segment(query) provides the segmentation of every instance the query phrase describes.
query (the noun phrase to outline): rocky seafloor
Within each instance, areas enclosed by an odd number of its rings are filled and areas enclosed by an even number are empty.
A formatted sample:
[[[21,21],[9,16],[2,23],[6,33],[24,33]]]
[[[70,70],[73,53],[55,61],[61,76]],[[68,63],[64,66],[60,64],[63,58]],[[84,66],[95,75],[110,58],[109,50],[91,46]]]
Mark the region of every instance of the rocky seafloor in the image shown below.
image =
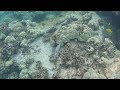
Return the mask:
[[[0,79],[120,79],[120,53],[119,49],[120,41],[120,29],[115,27],[108,19],[108,21],[98,14],[102,12],[88,11],[1,11],[0,14]],[[120,12],[111,12],[118,16],[119,13]]]

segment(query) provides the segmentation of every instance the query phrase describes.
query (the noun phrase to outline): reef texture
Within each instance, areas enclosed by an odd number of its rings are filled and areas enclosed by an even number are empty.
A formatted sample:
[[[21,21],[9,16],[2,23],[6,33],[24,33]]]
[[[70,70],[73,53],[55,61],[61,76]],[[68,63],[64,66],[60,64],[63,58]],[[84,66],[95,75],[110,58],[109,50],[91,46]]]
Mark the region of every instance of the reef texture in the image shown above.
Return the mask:
[[[105,38],[103,34],[105,30],[104,31],[104,26],[102,27],[99,26],[99,20],[92,12],[85,12],[82,17],[82,19],[80,18],[77,19],[69,24],[62,26],[61,29],[56,31],[51,38],[55,43],[57,45],[54,53],[50,59],[50,61],[54,63],[56,67],[56,72],[53,76],[53,78],[64,79],[68,79],[66,78],[73,79],[71,78],[92,79],[102,79],[116,77],[114,76],[110,77],[107,75],[106,75],[105,71],[108,70],[109,66],[114,65],[113,63],[117,62],[120,56],[115,54],[118,54],[118,52],[116,48],[112,42],[109,38]],[[85,17],[89,17],[89,18],[88,20],[84,19]],[[98,20],[93,20],[95,19],[95,16],[97,19]],[[110,72],[115,74],[115,73],[110,71]],[[57,49],[58,46],[59,48],[60,49]],[[60,50],[58,51],[60,52],[56,51],[56,50]],[[91,16],[92,14],[94,16]],[[90,19],[90,16],[92,18]],[[81,23],[82,21],[84,23]],[[80,13],[82,12],[77,12]],[[57,52],[58,54],[55,53]],[[81,19],[81,22],[80,21]],[[85,20],[87,21],[84,21]],[[59,46],[60,44],[60,47]]]
[[[56,79],[112,79],[110,78],[116,79],[120,78],[119,68],[120,64],[120,52],[111,40],[111,34],[107,33],[105,29],[106,29],[106,25],[98,15],[93,11],[82,11],[56,12],[53,14],[50,12],[37,11],[35,12],[25,12],[19,11],[21,12],[5,12],[17,19],[10,22],[5,21],[0,23],[0,79]]]

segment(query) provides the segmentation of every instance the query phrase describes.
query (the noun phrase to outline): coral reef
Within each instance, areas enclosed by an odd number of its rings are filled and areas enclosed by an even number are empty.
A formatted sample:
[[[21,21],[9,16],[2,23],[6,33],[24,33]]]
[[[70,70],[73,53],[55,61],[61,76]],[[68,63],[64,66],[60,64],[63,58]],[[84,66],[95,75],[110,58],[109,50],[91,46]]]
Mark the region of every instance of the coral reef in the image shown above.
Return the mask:
[[[95,70],[91,68],[89,69],[88,70],[85,74],[84,73],[83,79],[106,79],[106,77],[102,74],[100,74]]]
[[[9,79],[7,78],[11,79],[18,79],[19,78],[18,75],[20,71],[18,65],[13,61],[15,60],[10,60],[8,61],[0,61],[0,79]],[[14,77],[11,76],[11,75],[13,72],[17,75]],[[11,77],[12,78],[10,78],[10,77]]]
[[[70,41],[71,40],[76,39],[80,41],[85,41],[92,36],[91,32],[93,31],[88,27],[85,25],[82,26],[79,22],[74,22],[70,24],[69,24],[66,26],[62,26],[60,30],[58,30],[52,35],[51,39],[51,43],[55,42],[55,44],[60,44],[61,46],[65,45],[63,44],[66,43]]]
[[[120,79],[120,74],[119,70],[120,60],[119,41],[119,34],[120,30],[115,28],[108,22],[104,20],[93,11],[73,11],[65,12],[67,11],[62,12],[54,11],[56,12],[50,11],[10,11],[4,12],[0,12],[0,17],[1,15],[0,22],[0,79],[51,79],[49,78],[56,79],[112,79],[110,78],[116,79]],[[117,12],[112,12],[115,16],[119,16],[119,12],[115,11]],[[116,42],[112,41],[116,39]]]
[[[28,20],[24,20],[20,21],[14,21],[10,23],[6,23],[6,22],[1,23],[0,28],[1,28],[0,31],[1,36],[0,37],[1,41],[0,42],[0,62],[3,63],[3,66],[1,66],[1,70],[2,76],[0,77],[5,78],[14,78],[14,77],[10,76],[15,74],[15,79],[17,77],[18,79],[19,74],[17,73],[21,71],[18,69],[20,69],[19,64],[17,65],[18,71],[18,72],[14,71],[14,68],[16,68],[12,62],[14,60],[10,61],[13,56],[13,55],[17,54],[17,53],[22,51],[23,54],[28,52],[29,52],[28,50],[30,49],[29,44],[31,41],[35,40],[36,36],[37,38],[40,33],[41,35],[40,30],[42,30],[36,27],[38,27],[36,23],[34,22],[32,22]],[[26,64],[29,65],[29,63]],[[5,73],[6,75],[6,76],[4,75]],[[12,65],[12,69],[11,67]],[[8,75],[9,73],[10,75]],[[13,72],[15,73],[12,73]],[[3,77],[4,76],[6,77]]]
[[[102,35],[98,33],[102,33],[102,29],[101,31],[98,24],[99,18],[98,20],[94,22],[90,19],[87,20],[89,20],[86,24],[86,22],[83,24],[77,22],[77,21],[61,27],[61,29],[57,30],[53,35],[51,39],[53,40],[55,44],[62,46],[59,50],[59,52],[57,56],[55,55],[55,51],[53,54],[51,58],[50,57],[50,61],[54,63],[57,69],[57,74],[56,72],[53,76],[53,78],[62,78],[66,79],[67,78],[72,79],[73,77],[87,79],[87,78],[92,79],[105,79],[106,77],[103,73],[104,70],[115,62],[118,57],[119,59],[119,55],[116,56],[116,52],[117,50],[111,40],[102,36],[99,35]],[[76,72],[78,70],[81,69],[83,70],[81,72],[77,77]],[[85,17],[88,15],[90,14],[86,14]],[[88,22],[88,26],[87,24]],[[72,36],[71,34],[72,32]],[[74,28],[75,27],[77,28]],[[97,31],[99,32],[96,32]],[[87,34],[84,34],[85,33]],[[69,74],[70,73],[72,74]]]
[[[108,67],[109,66],[116,61],[114,60],[118,58],[119,57],[115,57],[115,52],[114,45],[112,48],[110,45],[106,47],[97,45],[92,46],[92,44],[84,43],[74,42],[70,42],[66,44],[60,53],[58,58],[57,59],[55,58],[57,60],[53,60],[57,66],[58,70],[57,76],[54,77],[59,77],[59,73],[61,77],[61,73],[58,71],[61,71],[61,69],[65,69],[65,73],[66,72],[71,68],[76,68],[73,70],[76,70],[80,68],[81,69],[82,67],[83,73],[82,73],[78,76],[82,77],[84,72],[88,71],[83,78],[90,78],[92,79],[94,77],[95,78],[105,78],[105,76],[103,74],[99,76],[100,75],[96,75],[95,74],[95,77],[93,73],[93,77],[90,75],[88,70],[90,67],[97,70],[95,72],[97,74],[97,73],[100,69],[101,71]],[[62,77],[61,78],[67,77],[68,78],[72,78],[72,75],[71,77],[64,76]],[[108,50],[112,51],[114,52],[109,52],[110,51]],[[85,76],[88,75],[89,75],[91,76]],[[106,49],[105,50],[105,51],[102,50]],[[109,50],[111,49],[112,49],[114,50]],[[60,60],[60,64],[59,62]],[[94,70],[92,71],[94,72]],[[73,71],[69,71],[71,72]]]
[[[42,65],[40,61],[36,61],[35,64],[36,66],[35,71],[31,72],[30,70],[30,74],[29,72],[31,78],[34,79],[48,79],[48,72],[46,68],[42,67]]]
[[[21,71],[19,75],[19,78],[22,79],[47,79],[48,77],[48,72],[46,68],[42,67],[42,65],[40,61],[38,61],[34,62],[34,59],[29,57],[27,57],[23,63],[22,61],[20,65]],[[31,66],[30,68],[31,65],[35,67],[31,70]]]

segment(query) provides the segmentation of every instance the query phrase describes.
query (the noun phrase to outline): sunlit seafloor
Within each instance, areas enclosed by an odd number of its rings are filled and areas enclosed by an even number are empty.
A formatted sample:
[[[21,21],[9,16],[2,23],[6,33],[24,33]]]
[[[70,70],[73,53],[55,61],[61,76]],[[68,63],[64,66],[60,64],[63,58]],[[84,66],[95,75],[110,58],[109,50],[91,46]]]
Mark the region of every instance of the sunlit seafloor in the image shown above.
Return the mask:
[[[119,25],[120,21],[120,11],[111,11],[107,12],[103,11],[49,11],[0,11],[0,79],[120,79],[120,29]]]

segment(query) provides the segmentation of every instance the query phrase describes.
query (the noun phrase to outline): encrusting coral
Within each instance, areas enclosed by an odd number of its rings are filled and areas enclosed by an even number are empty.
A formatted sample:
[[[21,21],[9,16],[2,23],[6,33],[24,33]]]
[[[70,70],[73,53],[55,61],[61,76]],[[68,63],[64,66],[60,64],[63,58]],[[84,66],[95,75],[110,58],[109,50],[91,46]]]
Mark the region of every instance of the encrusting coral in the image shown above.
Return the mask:
[[[52,77],[57,78],[73,78],[73,76],[77,78],[87,78],[91,79],[92,78],[100,79],[105,79],[106,77],[102,72],[109,66],[113,63],[114,63],[117,58],[119,58],[119,56],[116,56],[116,49],[114,45],[110,39],[102,37],[101,35],[101,38],[99,33],[100,32],[101,32],[102,34],[102,30],[100,31],[99,28],[98,24],[95,24],[98,22],[89,22],[87,26],[85,22],[84,24],[72,22],[72,23],[69,24],[64,26],[64,25],[58,30],[54,33],[51,39],[52,39],[51,41],[61,46],[60,51],[57,56],[56,58],[52,57],[51,56],[50,61],[54,62],[54,63],[56,66],[58,72]],[[80,75],[76,76],[76,70],[81,69],[82,67],[82,72]],[[94,72],[93,74],[89,74],[89,68]],[[72,73],[74,73],[69,76],[69,72]],[[95,32],[94,34],[94,30],[97,31],[95,30],[99,31],[99,32]],[[55,56],[55,52],[54,55],[52,56]],[[87,16],[86,14],[85,16]],[[72,36],[71,34],[72,32]],[[79,39],[80,37],[80,41]],[[84,75],[85,73],[85,77]],[[75,27],[77,28],[74,28]],[[87,34],[84,34],[85,33]]]
[[[19,11],[21,12],[14,12],[10,14],[17,19],[10,22],[0,22],[0,78],[11,79],[47,79],[51,78],[58,79],[103,79],[116,78],[120,78],[119,66],[120,52],[115,46],[113,42],[110,40],[109,35],[105,34],[107,28],[106,25],[102,20],[95,12],[91,11],[75,11],[63,12],[55,18],[53,18],[57,13],[56,11],[56,14],[46,15],[51,12],[47,12],[40,11],[30,12],[23,12]],[[53,64],[54,68],[52,69],[51,70],[53,73],[50,78],[50,71],[49,69],[44,66],[43,62],[41,57],[37,57],[40,59],[36,59],[34,56],[38,53],[42,54],[44,58],[45,57],[44,52],[42,52],[44,48],[50,48],[51,46],[50,52],[52,53],[48,57],[50,64]],[[39,42],[39,44],[43,43],[52,45],[49,47],[42,47],[40,48],[40,45],[36,46],[37,48],[35,49],[40,49],[43,48],[41,52],[39,51],[34,54],[30,52],[35,52],[34,47],[32,47],[32,42]],[[17,54],[21,56],[20,57],[19,59],[13,59]],[[107,30],[108,31],[112,33],[115,32],[113,31]],[[24,16],[24,14],[28,16],[28,17]],[[43,18],[43,19],[40,19],[40,17]],[[49,19],[50,20],[45,20],[45,19]]]

